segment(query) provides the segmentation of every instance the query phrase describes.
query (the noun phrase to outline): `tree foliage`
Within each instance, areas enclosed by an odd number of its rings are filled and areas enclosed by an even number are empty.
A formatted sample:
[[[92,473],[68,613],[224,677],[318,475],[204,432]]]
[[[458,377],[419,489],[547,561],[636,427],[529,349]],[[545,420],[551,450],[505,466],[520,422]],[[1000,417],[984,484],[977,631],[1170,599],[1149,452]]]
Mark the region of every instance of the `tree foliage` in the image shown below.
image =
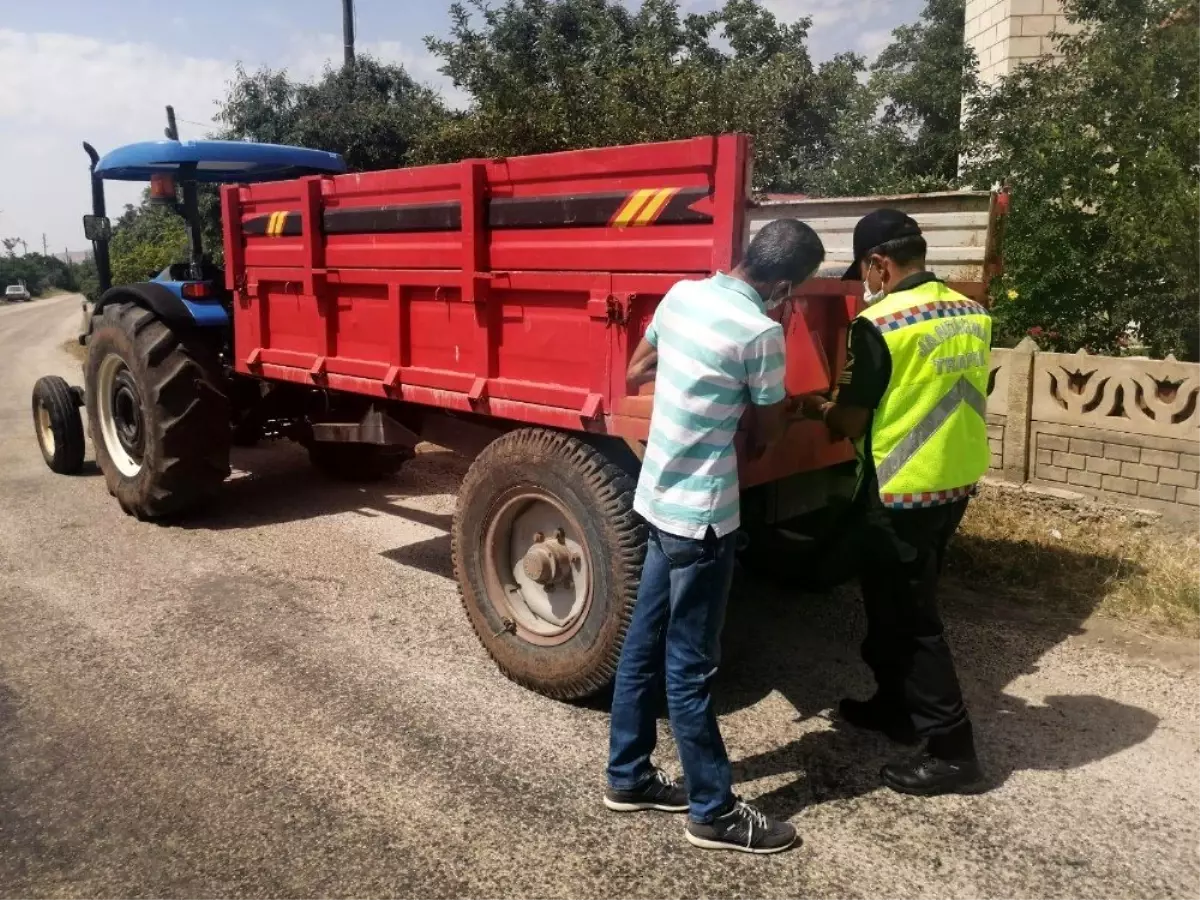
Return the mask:
[[[1067,19],[1083,28],[1077,35],[1058,38],[1061,62],[1043,61],[1017,71],[972,104],[969,121],[970,162],[966,176],[977,185],[1006,184],[1011,190],[1011,210],[1005,236],[1006,274],[996,293],[996,312],[1002,335],[1013,341],[1030,330],[1059,349],[1118,350],[1129,341],[1129,325],[1150,352],[1197,359],[1200,241],[1197,225],[1200,115],[1198,85],[1197,8],[1193,0],[1065,0]]]
[[[114,225],[110,249],[113,284],[126,284],[144,281],[154,277],[169,264],[187,260],[187,238],[183,220],[166,206],[144,200],[140,206],[129,205]]]
[[[0,242],[7,250],[0,258],[0,296],[10,284],[24,284],[34,297],[51,290],[75,290],[79,288],[80,277],[86,268],[72,264],[53,256],[27,252],[18,256],[16,246],[24,246],[24,242],[17,239],[4,239]]]
[[[402,66],[386,64],[362,54],[351,69],[327,67],[319,80],[311,84],[291,80],[286,70],[261,69],[250,74],[240,67],[216,118],[223,126],[220,138],[297,145],[342,153],[350,169],[360,171],[410,166],[415,142],[433,129],[446,112],[439,94],[413,80]]]
[[[892,40],[871,66],[869,83],[861,92],[849,92],[851,103],[835,122],[829,155],[812,166],[811,192],[824,196],[889,194],[944,190],[957,186],[962,139],[960,122],[963,98],[973,91],[977,83],[975,55],[963,41],[965,0],[927,0],[918,22],[894,29]]]
[[[956,168],[961,86],[974,75],[962,46],[963,0],[930,0],[920,23],[899,29],[864,84],[864,59],[848,52],[815,66],[807,49],[809,18],[784,23],[754,0],[729,0],[709,14],[683,13],[677,0],[647,0],[635,11],[619,0],[467,0],[452,5],[450,35],[426,40],[430,50],[444,61],[442,71],[471,98],[467,110],[450,112],[434,92],[416,83],[402,68],[361,55],[352,69],[328,69],[315,84],[293,81],[285,70],[238,71],[219,112],[221,137],[312,146],[342,153],[353,170],[663,140],[734,131],[754,136],[756,186],[764,190],[830,194],[945,187]],[[217,235],[215,202],[204,203],[210,230]]]
[[[475,156],[501,156],[673,139],[735,130],[754,135],[756,180],[763,189],[796,189],[804,179],[804,173],[827,148],[831,126],[860,88],[855,77],[863,65],[861,58],[847,53],[816,67],[807,52],[808,18],[785,24],[752,0],[730,0],[713,13],[682,15],[674,0],[646,0],[636,12],[616,0],[509,0],[495,5],[474,0],[451,5],[451,34],[445,39],[427,39],[428,48],[445,61],[442,71],[473,98],[469,110],[445,119],[421,145],[420,158],[439,161]]]

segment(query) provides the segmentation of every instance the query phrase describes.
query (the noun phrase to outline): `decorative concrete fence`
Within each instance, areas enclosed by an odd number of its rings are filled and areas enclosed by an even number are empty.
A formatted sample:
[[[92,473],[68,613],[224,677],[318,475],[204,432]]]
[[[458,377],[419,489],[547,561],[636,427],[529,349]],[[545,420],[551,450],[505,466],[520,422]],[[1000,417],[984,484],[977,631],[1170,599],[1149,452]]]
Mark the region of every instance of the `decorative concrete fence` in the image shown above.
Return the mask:
[[[991,475],[1012,482],[1066,489],[1100,499],[1161,511],[1175,517],[1194,518],[1200,510],[1200,407],[1200,365],[1167,360],[1155,360],[1041,352],[1030,338],[1013,349],[993,349],[988,411]]]

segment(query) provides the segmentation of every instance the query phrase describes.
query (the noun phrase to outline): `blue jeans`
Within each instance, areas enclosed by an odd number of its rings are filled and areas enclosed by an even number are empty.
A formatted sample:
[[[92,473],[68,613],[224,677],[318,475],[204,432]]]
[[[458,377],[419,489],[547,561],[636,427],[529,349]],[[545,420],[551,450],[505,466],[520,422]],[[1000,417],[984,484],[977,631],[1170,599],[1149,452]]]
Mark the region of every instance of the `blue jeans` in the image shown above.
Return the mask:
[[[634,789],[651,776],[661,679],[665,676],[670,724],[677,745],[688,791],[690,817],[698,823],[708,823],[733,802],[730,765],[711,700],[710,683],[719,666],[720,638],[734,567],[735,535],[718,538],[711,529],[703,540],[682,538],[651,528],[639,592],[617,670],[612,708],[608,776],[610,787],[620,790]]]

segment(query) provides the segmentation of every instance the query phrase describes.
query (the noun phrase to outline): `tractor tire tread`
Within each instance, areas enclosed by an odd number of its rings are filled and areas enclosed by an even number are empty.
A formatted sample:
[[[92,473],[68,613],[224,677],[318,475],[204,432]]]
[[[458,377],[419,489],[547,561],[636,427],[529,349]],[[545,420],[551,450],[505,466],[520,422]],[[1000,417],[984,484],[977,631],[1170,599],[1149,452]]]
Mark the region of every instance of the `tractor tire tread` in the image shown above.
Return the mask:
[[[98,457],[109,484],[124,510],[140,519],[154,519],[181,514],[199,506],[209,499],[229,474],[228,400],[221,387],[222,372],[213,341],[201,332],[175,332],[148,311],[129,302],[106,307],[94,329],[90,347],[102,344],[108,328],[121,332],[136,358],[124,360],[138,380],[144,407],[144,420],[156,451],[143,457],[143,471],[134,479],[122,477],[108,459],[102,436],[98,441]],[[89,358],[89,411],[95,436],[101,434],[96,422],[94,377],[100,363]]]

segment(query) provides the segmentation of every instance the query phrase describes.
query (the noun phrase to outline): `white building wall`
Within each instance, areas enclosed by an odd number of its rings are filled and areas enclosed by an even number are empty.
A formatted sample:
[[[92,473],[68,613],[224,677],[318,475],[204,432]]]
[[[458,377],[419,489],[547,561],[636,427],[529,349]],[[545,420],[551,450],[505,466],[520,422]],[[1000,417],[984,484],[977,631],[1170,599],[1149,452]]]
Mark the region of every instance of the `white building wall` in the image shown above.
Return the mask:
[[[1063,16],[1059,0],[966,0],[964,40],[976,53],[981,83],[990,84],[1013,71],[1020,65],[1032,61],[1044,54],[1055,52],[1051,33],[1070,33],[1076,30]]]

